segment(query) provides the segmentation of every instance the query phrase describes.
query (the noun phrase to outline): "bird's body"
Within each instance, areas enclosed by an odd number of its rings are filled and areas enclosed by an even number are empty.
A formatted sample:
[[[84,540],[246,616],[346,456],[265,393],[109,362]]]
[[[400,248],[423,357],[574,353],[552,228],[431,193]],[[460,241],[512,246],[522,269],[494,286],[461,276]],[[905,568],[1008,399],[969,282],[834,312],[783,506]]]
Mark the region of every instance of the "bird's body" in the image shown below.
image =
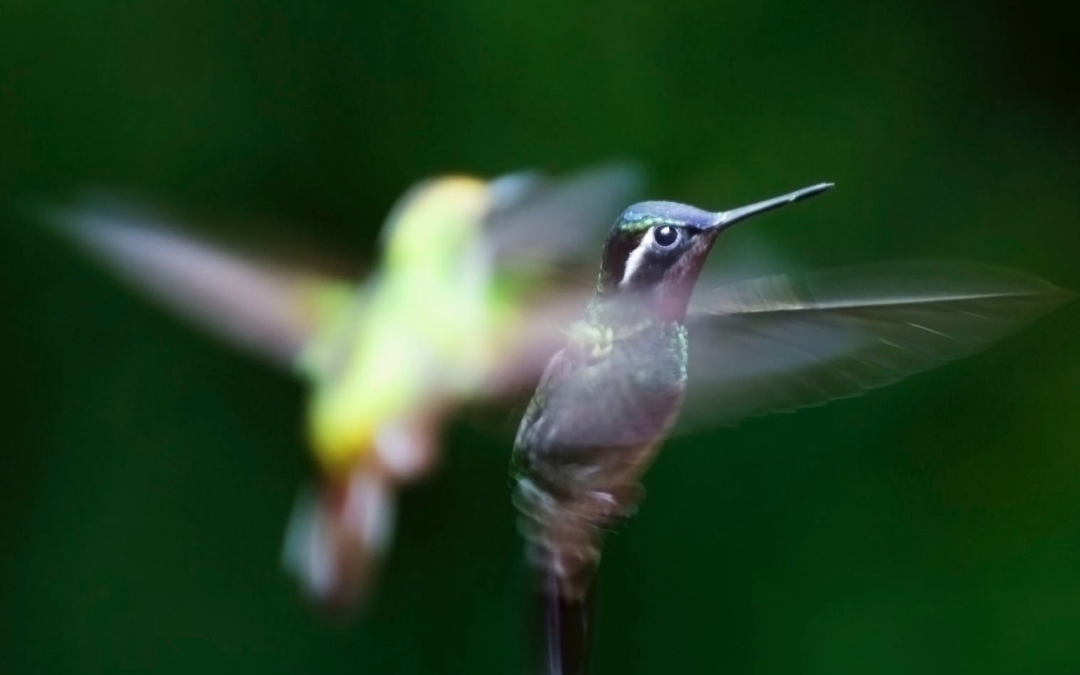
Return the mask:
[[[729,213],[713,214],[685,205],[666,202],[646,202],[629,207],[616,222],[604,248],[596,294],[586,310],[586,318],[572,327],[566,347],[552,358],[523,417],[514,447],[515,496],[530,565],[538,572],[541,640],[537,669],[546,675],[568,675],[584,672],[588,661],[591,589],[606,529],[635,510],[640,492],[639,481],[680,411],[687,386],[688,334],[685,322],[689,300],[705,260],[721,228],[754,214],[825,190],[823,185]]]
[[[439,427],[439,413],[482,390],[512,345],[521,339],[523,300],[501,287],[508,280],[494,268],[483,229],[491,198],[486,182],[462,177],[435,181],[412,194],[387,229],[387,248],[381,269],[333,317],[326,331],[314,339],[300,354],[299,365],[312,382],[313,390],[309,405],[308,426],[311,446],[322,469],[331,476],[345,476],[363,461],[377,461],[403,479],[423,474],[432,462],[434,440],[419,441],[421,432]]]
[[[525,539],[527,560],[537,574],[540,612],[535,632],[541,641],[538,672],[571,675],[587,663],[591,630],[590,608],[593,578],[600,561],[604,533],[634,512],[641,495],[639,479],[652,460],[659,443],[675,419],[685,393],[687,353],[686,331],[681,322],[626,316],[614,305],[595,300],[585,320],[571,326],[568,345],[552,359],[525,413],[515,443],[513,462],[516,481],[515,502],[521,514],[520,529]]]
[[[639,477],[652,460],[657,444],[673,423],[685,394],[687,353],[686,330],[682,322],[627,316],[602,300],[594,302],[587,319],[571,327],[569,344],[552,359],[523,418],[515,445],[516,498],[532,564],[553,573],[565,598],[582,599],[587,594],[594,568],[599,561],[602,532],[631,513],[637,504]]]

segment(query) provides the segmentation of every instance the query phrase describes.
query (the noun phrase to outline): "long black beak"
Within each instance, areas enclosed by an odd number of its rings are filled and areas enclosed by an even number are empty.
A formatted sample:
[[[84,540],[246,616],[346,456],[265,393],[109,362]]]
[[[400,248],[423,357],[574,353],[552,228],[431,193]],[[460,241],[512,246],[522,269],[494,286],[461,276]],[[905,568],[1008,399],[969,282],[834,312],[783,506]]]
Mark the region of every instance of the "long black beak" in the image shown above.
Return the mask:
[[[788,194],[734,209],[716,213],[712,226],[718,230],[724,229],[742,220],[819,194],[833,187],[833,183],[822,183],[804,188]]]

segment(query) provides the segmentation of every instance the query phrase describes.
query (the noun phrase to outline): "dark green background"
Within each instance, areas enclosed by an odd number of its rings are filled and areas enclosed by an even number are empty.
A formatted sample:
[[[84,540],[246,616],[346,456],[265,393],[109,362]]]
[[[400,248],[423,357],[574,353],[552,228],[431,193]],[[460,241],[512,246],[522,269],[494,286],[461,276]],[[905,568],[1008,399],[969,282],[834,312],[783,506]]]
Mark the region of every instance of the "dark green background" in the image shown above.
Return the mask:
[[[342,627],[313,614],[278,568],[279,540],[296,487],[310,472],[301,437],[302,387],[210,341],[123,289],[16,210],[29,199],[63,199],[88,186],[119,189],[220,222],[238,235],[267,236],[246,214],[317,245],[368,260],[383,215],[397,195],[421,176],[452,170],[491,174],[527,166],[561,171],[613,157],[637,157],[651,168],[654,195],[720,209],[827,178],[839,186],[830,196],[754,226],[772,246],[805,268],[905,257],[963,258],[1023,269],[1080,290],[1080,135],[1074,21],[1038,3],[703,2],[576,2],[260,0],[75,1],[1,0],[0,5],[0,306],[6,347],[0,401],[0,670],[6,673],[515,673],[521,668],[522,573],[505,475],[510,438],[459,424],[448,431],[445,470],[404,496],[400,536],[378,596],[361,621]],[[866,397],[673,442],[646,481],[651,496],[633,525],[611,541],[602,577],[596,673],[1062,673],[1080,670],[1080,307],[1074,304],[983,355]]]

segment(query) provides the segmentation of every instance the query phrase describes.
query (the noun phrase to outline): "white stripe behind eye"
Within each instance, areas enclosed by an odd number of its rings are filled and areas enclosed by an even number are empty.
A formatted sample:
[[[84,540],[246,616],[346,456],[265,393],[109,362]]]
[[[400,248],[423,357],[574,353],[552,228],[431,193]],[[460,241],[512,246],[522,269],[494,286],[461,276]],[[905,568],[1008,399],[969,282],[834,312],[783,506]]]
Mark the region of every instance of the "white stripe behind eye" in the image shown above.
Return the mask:
[[[653,244],[653,234],[654,228],[650,228],[642,238],[638,246],[628,256],[624,270],[624,275],[620,282],[620,287],[627,285],[643,264],[647,253]]]

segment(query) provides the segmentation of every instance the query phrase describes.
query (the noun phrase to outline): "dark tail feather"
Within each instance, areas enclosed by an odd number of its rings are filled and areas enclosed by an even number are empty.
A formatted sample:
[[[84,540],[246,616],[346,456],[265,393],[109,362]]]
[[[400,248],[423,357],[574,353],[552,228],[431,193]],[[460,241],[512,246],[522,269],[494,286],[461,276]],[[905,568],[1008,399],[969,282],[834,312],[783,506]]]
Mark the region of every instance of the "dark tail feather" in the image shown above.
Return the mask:
[[[570,597],[565,592],[565,580],[560,580],[554,573],[539,571],[540,579],[535,594],[536,615],[533,633],[534,644],[533,667],[529,675],[584,675],[588,672],[591,653],[594,587],[591,581],[586,582],[587,588],[584,593]]]

